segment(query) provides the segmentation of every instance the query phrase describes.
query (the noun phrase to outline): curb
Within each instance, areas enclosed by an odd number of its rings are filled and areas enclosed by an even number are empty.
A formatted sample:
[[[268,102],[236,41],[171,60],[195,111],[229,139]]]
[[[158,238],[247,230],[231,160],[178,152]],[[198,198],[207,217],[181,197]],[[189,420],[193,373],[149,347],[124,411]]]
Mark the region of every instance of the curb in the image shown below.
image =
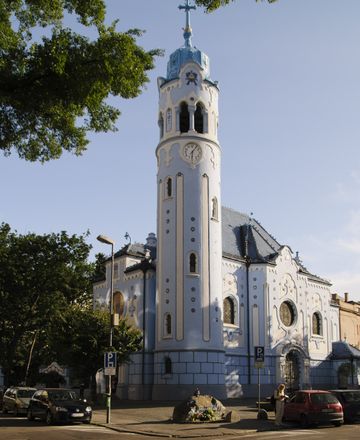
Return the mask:
[[[121,432],[146,436],[160,437],[169,438],[194,438],[207,437],[207,438],[216,436],[219,437],[224,437],[238,435],[242,435],[253,434],[259,432],[256,430],[250,430],[240,429],[235,432],[231,432],[227,433],[222,432],[191,434],[188,433],[184,434],[176,434],[151,431],[142,431],[131,429],[124,428],[119,426],[100,423],[95,422],[91,422],[92,425],[98,426],[109,429],[117,432]]]

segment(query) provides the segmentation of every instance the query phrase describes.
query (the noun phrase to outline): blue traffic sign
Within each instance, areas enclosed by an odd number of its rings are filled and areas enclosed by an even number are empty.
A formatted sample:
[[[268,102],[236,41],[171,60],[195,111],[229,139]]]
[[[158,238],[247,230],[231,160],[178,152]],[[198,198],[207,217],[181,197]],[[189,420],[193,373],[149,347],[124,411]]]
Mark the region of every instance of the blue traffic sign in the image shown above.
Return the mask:
[[[117,353],[115,352],[106,352],[104,355],[104,368],[116,368],[117,364]]]

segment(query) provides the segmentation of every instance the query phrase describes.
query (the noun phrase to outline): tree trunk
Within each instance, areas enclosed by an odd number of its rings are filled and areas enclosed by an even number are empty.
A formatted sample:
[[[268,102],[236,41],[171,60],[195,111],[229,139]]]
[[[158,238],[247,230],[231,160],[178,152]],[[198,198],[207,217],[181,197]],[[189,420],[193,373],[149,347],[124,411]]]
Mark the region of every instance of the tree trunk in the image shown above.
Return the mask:
[[[29,374],[30,367],[32,359],[33,352],[36,341],[36,339],[38,334],[38,330],[36,330],[34,334],[34,335],[30,350],[29,355],[28,361],[26,369],[24,382],[26,387],[28,385],[27,382]]]

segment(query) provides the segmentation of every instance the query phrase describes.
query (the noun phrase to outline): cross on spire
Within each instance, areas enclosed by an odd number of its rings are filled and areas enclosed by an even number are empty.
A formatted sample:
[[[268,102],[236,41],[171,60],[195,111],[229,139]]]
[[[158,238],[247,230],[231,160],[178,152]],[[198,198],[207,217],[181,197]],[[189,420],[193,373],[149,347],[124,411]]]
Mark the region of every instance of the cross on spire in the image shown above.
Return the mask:
[[[184,33],[185,45],[187,47],[191,47],[191,38],[192,32],[190,24],[190,11],[196,9],[196,5],[190,5],[190,0],[184,0],[187,2],[183,5],[179,5],[178,9],[183,10],[185,10],[186,16],[186,25],[184,29]]]

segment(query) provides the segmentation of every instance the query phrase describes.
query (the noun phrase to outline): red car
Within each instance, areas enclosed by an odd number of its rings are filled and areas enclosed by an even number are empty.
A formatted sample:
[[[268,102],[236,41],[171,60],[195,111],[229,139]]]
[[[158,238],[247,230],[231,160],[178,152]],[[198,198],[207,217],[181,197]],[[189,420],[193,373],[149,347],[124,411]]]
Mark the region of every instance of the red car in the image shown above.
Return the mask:
[[[338,399],[331,393],[327,391],[317,390],[300,390],[295,393],[291,400],[285,403],[283,420],[298,422],[304,427],[306,427],[312,424],[332,424],[339,427],[344,422],[343,409]]]

